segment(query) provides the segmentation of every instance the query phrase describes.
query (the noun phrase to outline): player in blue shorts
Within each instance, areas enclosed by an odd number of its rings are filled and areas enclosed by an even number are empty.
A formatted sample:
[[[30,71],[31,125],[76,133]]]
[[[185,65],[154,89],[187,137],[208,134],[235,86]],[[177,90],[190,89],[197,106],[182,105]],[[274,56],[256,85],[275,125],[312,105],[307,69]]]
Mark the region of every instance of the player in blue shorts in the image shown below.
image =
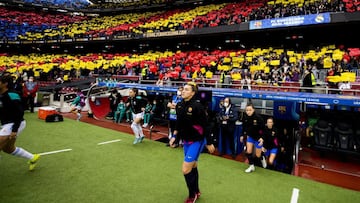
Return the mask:
[[[278,132],[276,128],[274,127],[274,123],[273,118],[268,118],[266,124],[264,131],[264,140],[263,151],[265,152],[265,156],[268,157],[268,162],[267,160],[268,166],[266,166],[270,169],[273,169],[274,167],[274,161],[276,157],[278,151],[279,145],[278,136]]]
[[[255,112],[255,109],[253,105],[249,103],[246,107],[245,110],[245,115],[243,125],[243,131],[245,136],[247,136],[246,145],[246,158],[247,156],[249,163],[249,167],[244,172],[249,173],[255,171],[255,167],[254,164],[256,160],[258,160],[262,159],[261,161],[263,165],[263,167],[267,167],[263,164],[266,163],[265,157],[262,157],[262,149],[264,141],[263,137],[264,123],[264,122],[261,116]],[[253,156],[253,152],[255,146],[255,157]],[[240,137],[241,141],[243,141],[243,136]]]
[[[16,140],[26,126],[26,122],[23,117],[24,116],[24,112],[21,100],[19,94],[13,91],[13,77],[7,73],[0,76],[0,118],[1,122],[0,133],[0,151],[3,151],[8,154],[23,158],[28,159],[29,167],[30,171],[34,170],[35,166],[39,159],[40,155],[31,153],[20,147],[16,147],[15,144]]]
[[[198,179],[198,172],[197,168],[199,156],[205,145],[210,154],[214,152],[215,148],[210,139],[210,130],[207,126],[207,118],[204,107],[198,100],[194,99],[198,89],[196,84],[192,82],[185,84],[181,97],[184,99],[176,105],[176,114],[177,116],[175,128],[173,136],[169,142],[170,147],[175,147],[175,143],[181,139],[183,141],[184,159],[182,166],[182,170],[187,186],[189,192],[189,196],[185,201],[185,203],[193,203],[200,197],[200,193]]]

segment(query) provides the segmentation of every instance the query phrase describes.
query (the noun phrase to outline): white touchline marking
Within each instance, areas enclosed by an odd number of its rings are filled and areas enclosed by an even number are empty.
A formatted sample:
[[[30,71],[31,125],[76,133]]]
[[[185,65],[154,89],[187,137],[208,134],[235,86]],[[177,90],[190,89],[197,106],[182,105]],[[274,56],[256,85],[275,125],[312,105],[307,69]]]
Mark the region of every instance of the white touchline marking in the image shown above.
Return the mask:
[[[70,151],[73,149],[62,149],[64,150],[59,150],[47,152],[39,153],[39,155],[46,155],[58,153]]]
[[[113,140],[99,143],[96,145],[102,145],[112,143],[121,141],[121,139],[115,139],[117,140]]]
[[[293,188],[292,197],[291,198],[291,202],[289,203],[297,203],[299,194],[299,189],[295,188]]]

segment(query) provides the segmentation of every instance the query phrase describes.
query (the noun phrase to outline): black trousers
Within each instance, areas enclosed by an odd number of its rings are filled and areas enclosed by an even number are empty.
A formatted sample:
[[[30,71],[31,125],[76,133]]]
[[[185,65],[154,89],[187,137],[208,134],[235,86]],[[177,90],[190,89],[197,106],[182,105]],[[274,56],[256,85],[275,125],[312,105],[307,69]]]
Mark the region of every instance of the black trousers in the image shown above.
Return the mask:
[[[232,155],[235,155],[235,147],[234,138],[235,126],[229,125],[221,125],[221,129],[222,137],[221,135],[222,149],[222,154],[225,154],[227,151],[227,143],[229,143],[229,145],[231,152]]]
[[[24,98],[24,109],[26,110],[30,109],[30,113],[31,111],[33,114],[34,110],[34,97],[30,95],[28,95],[28,96]]]

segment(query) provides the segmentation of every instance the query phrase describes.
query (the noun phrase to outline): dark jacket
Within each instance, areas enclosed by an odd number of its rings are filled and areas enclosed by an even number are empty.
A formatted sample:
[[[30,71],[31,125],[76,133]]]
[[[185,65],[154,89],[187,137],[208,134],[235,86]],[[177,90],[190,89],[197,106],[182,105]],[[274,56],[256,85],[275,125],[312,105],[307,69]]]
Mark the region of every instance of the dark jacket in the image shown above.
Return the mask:
[[[302,84],[303,87],[314,87],[316,83],[315,78],[312,72],[310,72],[306,74],[303,79]]]
[[[278,134],[278,130],[274,127],[273,127],[270,129],[267,127],[264,128],[264,133],[263,138],[264,136],[264,142],[263,146],[268,150],[270,150],[274,148],[278,148],[280,143],[279,144]]]
[[[109,98],[110,105],[110,109],[113,111],[115,111],[117,107],[117,105],[121,102],[119,101],[123,98],[122,97],[120,93],[111,93],[108,98]]]
[[[245,113],[244,118],[243,127],[244,135],[246,135],[251,137],[256,140],[263,138],[264,125],[264,121],[262,117],[256,113],[254,112],[255,113],[251,116],[247,116]]]
[[[228,112],[226,112],[226,107],[222,107],[221,111],[220,112],[220,118],[219,118],[222,125],[224,125],[224,124],[231,127],[235,127],[235,123],[237,120],[239,116],[238,113],[239,113],[235,106],[236,105],[231,104],[230,108]],[[223,116],[229,116],[229,119],[225,120],[224,121]],[[223,122],[226,121],[226,124]]]
[[[176,137],[176,141],[182,139],[185,141],[200,141],[206,138],[209,145],[212,141],[210,133],[210,129],[207,122],[207,118],[205,110],[202,104],[193,98],[188,101],[182,101],[176,105],[176,111],[177,117],[175,129],[179,132]]]
[[[140,96],[135,96],[137,97],[128,97],[128,99],[126,103],[129,103],[130,104],[130,108],[133,113],[137,114],[142,112],[141,108],[145,108],[146,104],[147,104],[147,100]]]

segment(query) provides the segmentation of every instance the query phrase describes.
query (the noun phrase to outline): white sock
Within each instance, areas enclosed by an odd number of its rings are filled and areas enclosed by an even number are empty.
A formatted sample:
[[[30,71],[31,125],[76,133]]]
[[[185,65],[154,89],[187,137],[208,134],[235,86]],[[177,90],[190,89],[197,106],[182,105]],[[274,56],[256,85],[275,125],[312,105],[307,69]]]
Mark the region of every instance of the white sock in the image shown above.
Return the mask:
[[[12,152],[11,155],[28,159],[32,159],[34,156],[34,155],[27,151],[22,148],[18,147],[16,147],[15,151]]]
[[[142,126],[139,124],[137,124],[139,135],[139,136],[144,137],[144,132],[143,134]]]
[[[136,123],[134,121],[131,125],[131,127],[133,131],[136,138],[137,138],[141,137],[139,135],[138,127]]]

